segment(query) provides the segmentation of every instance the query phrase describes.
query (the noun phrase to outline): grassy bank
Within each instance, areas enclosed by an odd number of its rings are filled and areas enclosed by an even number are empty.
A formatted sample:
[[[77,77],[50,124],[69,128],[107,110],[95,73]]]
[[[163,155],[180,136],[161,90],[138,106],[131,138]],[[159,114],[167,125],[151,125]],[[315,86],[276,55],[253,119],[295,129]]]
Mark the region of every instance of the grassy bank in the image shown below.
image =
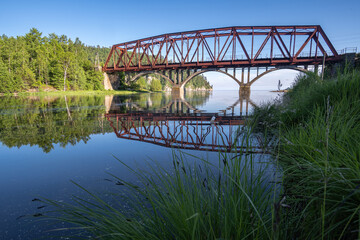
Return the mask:
[[[298,78],[295,86],[278,101],[255,110],[252,130],[263,133],[263,139],[272,139],[273,157],[271,165],[268,161],[256,162],[256,156],[244,152],[233,155],[219,153],[219,162],[214,164],[201,159],[201,167],[197,164],[186,164],[180,153],[173,156],[174,168],[170,170],[155,166],[148,172],[129,169],[136,175],[141,183],[136,185],[114,175],[114,180],[124,187],[122,195],[115,195],[113,200],[109,202],[89,192],[90,197],[75,198],[73,203],[67,204],[50,200],[43,200],[48,204],[55,206],[56,214],[48,213],[47,217],[70,223],[87,233],[100,239],[360,239],[360,233],[360,101],[360,75],[358,71],[347,70],[335,78],[322,81],[318,76],[311,74]],[[251,132],[243,132],[241,140],[244,145],[252,146],[248,139]],[[277,184],[279,175],[283,179]]]
[[[355,70],[346,71],[336,77],[322,81],[319,77],[313,74],[298,78],[296,84],[289,93],[285,95],[282,101],[259,108],[255,111],[254,117],[257,121],[257,129],[269,133],[279,140],[278,150],[279,154],[279,163],[283,169],[283,180],[284,194],[291,209],[283,213],[284,231],[293,238],[304,239],[360,239],[360,210],[360,115],[360,72]]]

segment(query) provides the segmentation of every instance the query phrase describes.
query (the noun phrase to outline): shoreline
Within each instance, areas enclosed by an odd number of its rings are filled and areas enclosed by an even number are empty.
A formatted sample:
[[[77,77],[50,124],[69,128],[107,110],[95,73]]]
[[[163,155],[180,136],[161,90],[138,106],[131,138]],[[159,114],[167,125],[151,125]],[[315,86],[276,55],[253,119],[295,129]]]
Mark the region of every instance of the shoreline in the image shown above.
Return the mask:
[[[129,95],[141,93],[157,93],[162,92],[160,93],[172,92],[170,91],[157,91],[151,92],[153,91],[139,90],[80,90],[76,91],[70,90],[68,91],[28,91],[24,92],[4,93],[0,93],[0,97],[7,96],[15,96],[13,97],[22,96],[62,96],[66,95],[73,96],[96,95]],[[187,91],[196,92],[212,91],[214,89],[198,90],[191,90],[187,89]]]
[[[47,91],[31,92],[27,92],[7,93],[0,93],[0,97],[3,96],[15,96],[13,97],[20,96],[62,96],[66,95],[73,96],[96,95],[130,95],[140,93],[145,93],[146,91],[123,90],[95,90],[83,91],[79,90],[81,91]]]

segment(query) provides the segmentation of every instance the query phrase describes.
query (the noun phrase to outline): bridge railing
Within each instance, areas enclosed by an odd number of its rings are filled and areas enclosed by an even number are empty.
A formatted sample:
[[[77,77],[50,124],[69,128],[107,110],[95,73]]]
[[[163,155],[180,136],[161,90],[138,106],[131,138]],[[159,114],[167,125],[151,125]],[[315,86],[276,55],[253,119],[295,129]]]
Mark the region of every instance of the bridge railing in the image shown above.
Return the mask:
[[[341,55],[349,53],[357,53],[357,47],[347,47],[341,50],[336,51]]]
[[[315,56],[319,57],[323,57],[323,53],[320,51],[316,52],[316,51],[309,52],[311,51],[305,51],[307,52],[303,52],[299,55],[300,59],[302,57],[315,57]],[[341,55],[349,53],[357,53],[357,47],[348,47],[337,51],[338,54]],[[234,55],[236,60],[245,60],[247,59],[245,55]],[[267,59],[270,57],[269,54],[259,54],[258,58],[256,59]],[[281,54],[273,54],[273,57],[276,58],[283,58],[283,55]],[[232,56],[233,55],[225,55],[224,58],[224,60],[231,60]],[[326,51],[326,55],[329,56],[334,56],[334,53],[331,51]],[[210,62],[213,60],[209,57],[208,56],[205,60],[208,62]]]

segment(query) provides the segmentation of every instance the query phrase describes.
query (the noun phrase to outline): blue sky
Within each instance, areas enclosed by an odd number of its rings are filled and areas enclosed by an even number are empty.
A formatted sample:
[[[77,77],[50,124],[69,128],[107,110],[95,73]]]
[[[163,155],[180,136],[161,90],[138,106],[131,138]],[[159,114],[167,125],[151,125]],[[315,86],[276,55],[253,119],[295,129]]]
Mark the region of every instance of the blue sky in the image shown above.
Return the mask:
[[[309,0],[296,1],[286,0],[230,1],[226,0],[192,1],[139,0],[135,1],[82,1],[70,0],[56,1],[12,1],[2,0],[0,11],[0,34],[5,34],[9,36],[25,35],[33,26],[46,35],[50,33],[64,34],[73,39],[79,37],[81,41],[88,45],[110,46],[114,44],[165,33],[227,26],[278,25],[320,24],[337,50],[347,47],[357,47],[360,51],[360,0],[348,0],[344,1],[334,0]]]

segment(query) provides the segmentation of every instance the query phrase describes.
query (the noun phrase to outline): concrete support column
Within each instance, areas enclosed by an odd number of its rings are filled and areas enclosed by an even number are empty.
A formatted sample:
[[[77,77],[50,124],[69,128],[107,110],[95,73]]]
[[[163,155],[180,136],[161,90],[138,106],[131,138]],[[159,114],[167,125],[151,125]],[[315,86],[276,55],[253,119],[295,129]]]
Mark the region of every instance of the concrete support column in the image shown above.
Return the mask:
[[[174,80],[175,84],[179,84],[180,83],[179,79],[180,79],[179,69],[176,70],[176,75]]]
[[[241,83],[244,84],[244,68],[242,68],[242,74],[241,79]]]
[[[244,85],[242,85],[239,90],[240,109],[240,115],[242,115],[243,109],[243,104],[245,101],[245,114],[247,117],[249,110],[249,102],[251,91],[250,86],[246,84]]]
[[[244,98],[249,98],[251,93],[251,89],[249,85],[247,84],[243,84],[245,85],[241,85],[239,91],[239,97],[243,99]]]
[[[183,82],[184,76],[184,70],[180,70],[180,74],[181,72],[180,76],[181,76],[179,80],[178,84],[181,84]]]
[[[175,99],[184,99],[184,86],[174,85],[172,88],[172,98]]]

